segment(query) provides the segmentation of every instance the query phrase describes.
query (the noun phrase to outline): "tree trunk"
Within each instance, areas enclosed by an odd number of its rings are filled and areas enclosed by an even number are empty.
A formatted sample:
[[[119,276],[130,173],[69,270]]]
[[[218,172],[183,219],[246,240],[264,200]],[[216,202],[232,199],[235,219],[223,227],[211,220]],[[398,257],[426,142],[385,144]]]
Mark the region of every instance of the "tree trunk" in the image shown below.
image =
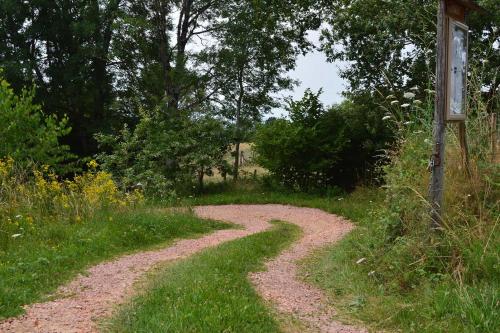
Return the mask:
[[[240,147],[240,143],[238,142],[236,142],[235,147],[235,155],[234,170],[233,179],[235,182],[238,178],[239,168],[239,159]]]
[[[163,83],[164,89],[164,94],[167,99],[170,95],[171,85],[171,80],[170,76],[171,68],[169,52],[169,44],[167,32],[168,29],[166,16],[167,14],[167,9],[165,3],[161,1],[157,1],[153,2],[154,14],[153,18],[155,23],[156,29],[156,37],[158,44],[159,59],[162,66]]]
[[[244,70],[244,66],[242,66],[238,74],[239,94],[237,102],[236,118],[235,129],[235,153],[234,172],[233,179],[235,182],[238,178],[239,171],[240,147],[241,134],[240,131],[241,111],[244,92],[243,79]]]
[[[203,189],[204,183],[203,185],[204,173],[204,168],[202,167],[198,172],[198,187],[201,192]]]

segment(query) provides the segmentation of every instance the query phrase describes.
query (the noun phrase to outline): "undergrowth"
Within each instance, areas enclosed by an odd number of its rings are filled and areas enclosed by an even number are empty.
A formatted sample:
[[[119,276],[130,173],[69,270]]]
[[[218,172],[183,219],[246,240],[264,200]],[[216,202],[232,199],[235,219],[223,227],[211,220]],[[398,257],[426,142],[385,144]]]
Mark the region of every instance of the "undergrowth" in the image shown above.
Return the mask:
[[[437,232],[430,229],[429,203],[426,199],[430,175],[427,169],[431,145],[431,131],[429,110],[414,108],[415,116],[401,120],[396,124],[401,133],[398,146],[388,153],[392,162],[385,167],[385,201],[382,206],[372,210],[356,221],[360,227],[335,246],[321,252],[307,262],[306,267],[313,270],[308,279],[328,291],[345,317],[356,317],[378,329],[396,329],[408,332],[492,332],[500,330],[500,236],[499,229],[500,169],[489,144],[491,129],[488,125],[489,115],[479,106],[471,112],[467,123],[469,156],[468,165],[464,162],[455,126],[449,125],[445,163],[445,192],[441,228]]]

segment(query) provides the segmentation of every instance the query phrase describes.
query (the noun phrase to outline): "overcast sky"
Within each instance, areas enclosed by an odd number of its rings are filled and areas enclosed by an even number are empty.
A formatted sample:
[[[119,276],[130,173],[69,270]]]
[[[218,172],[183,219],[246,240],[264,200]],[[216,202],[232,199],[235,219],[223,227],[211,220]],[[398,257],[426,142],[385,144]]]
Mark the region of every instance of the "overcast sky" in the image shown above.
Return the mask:
[[[283,96],[292,96],[293,100],[300,99],[303,95],[304,91],[309,87],[313,92],[317,92],[321,88],[323,88],[323,93],[320,100],[326,105],[342,102],[341,92],[345,89],[346,83],[339,76],[339,69],[346,65],[342,62],[328,63],[325,56],[322,52],[315,51],[299,57],[296,69],[289,73],[290,77],[301,82],[293,91],[287,91],[280,94]],[[309,35],[310,40],[317,44],[319,32],[311,32]],[[284,115],[284,110],[274,110],[272,115],[277,116]]]

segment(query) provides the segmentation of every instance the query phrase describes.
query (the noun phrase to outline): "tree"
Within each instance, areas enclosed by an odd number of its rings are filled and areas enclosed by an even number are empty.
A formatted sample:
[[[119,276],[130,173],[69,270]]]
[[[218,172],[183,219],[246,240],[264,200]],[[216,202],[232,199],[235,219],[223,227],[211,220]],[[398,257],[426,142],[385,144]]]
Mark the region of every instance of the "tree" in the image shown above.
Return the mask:
[[[282,3],[271,1],[261,1],[259,2],[238,2],[226,7],[221,12],[226,23],[222,29],[214,31],[212,35],[219,42],[211,48],[207,48],[202,54],[201,59],[212,61],[220,89],[217,99],[213,99],[222,115],[234,124],[234,161],[233,176],[236,181],[239,172],[240,144],[245,138],[247,130],[260,120],[263,114],[280,105],[276,97],[279,91],[291,89],[296,83],[287,76],[287,72],[294,68],[297,55],[308,50],[311,46],[306,37],[306,30],[317,28],[319,23],[313,16],[313,6],[305,2],[292,2],[296,5],[302,3],[303,12],[287,11]]]
[[[392,140],[392,132],[383,122],[380,108],[375,108],[365,102],[359,103],[349,100],[326,109],[319,100],[321,92],[315,93],[307,90],[301,100],[288,102],[289,119],[278,119],[261,126],[255,136],[255,148],[259,163],[270,171],[273,177],[285,186],[305,191],[314,190],[325,191],[336,186],[351,190],[358,182],[368,182],[377,181],[378,171],[376,167],[382,149],[385,149]]]
[[[352,64],[342,72],[342,77],[350,83],[350,92],[355,94],[360,93],[378,91],[384,95],[394,92],[408,91],[409,87],[418,86],[422,90],[433,86],[435,67],[436,13],[437,2],[433,0],[414,1],[410,0],[394,0],[390,1],[378,0],[353,1],[349,0],[335,0],[324,3],[326,27],[322,33],[322,47],[330,61],[339,60],[348,61]],[[500,65],[500,49],[496,46],[500,41],[498,22],[500,22],[500,9],[498,1],[492,0],[477,1],[490,13],[472,13],[467,20],[471,31],[470,42],[470,65],[483,64],[485,68],[484,86],[491,98],[500,85],[500,77],[497,73]]]
[[[280,82],[282,69],[291,68],[298,49],[307,50],[308,43],[304,37],[306,30],[319,25],[319,21],[315,15],[315,1],[309,0],[276,1],[272,0],[245,2],[230,0],[149,0],[133,1],[129,0],[85,1],[62,0],[58,1],[4,1],[0,3],[0,65],[16,91],[35,82],[38,88],[36,102],[43,104],[45,111],[60,117],[66,114],[74,130],[63,140],[77,153],[84,156],[96,153],[94,133],[112,133],[120,129],[124,121],[132,127],[140,121],[140,109],[158,109],[168,117],[181,119],[193,109],[221,100],[229,95],[229,84],[238,81],[237,76],[229,75],[230,67],[245,52],[241,45],[247,25],[251,32],[251,46],[262,53],[251,52],[245,55],[252,65],[257,64],[261,71],[253,80],[262,82],[264,93],[249,90],[244,82],[245,96],[241,100],[241,110],[256,104],[260,112],[274,103],[269,96],[278,86],[285,87],[288,83]],[[242,80],[246,82],[249,70],[238,71]],[[275,70],[271,67],[276,64],[280,65]],[[261,75],[265,71],[269,77]]]
[[[22,90],[21,95],[16,95],[7,82],[0,77],[0,136],[2,143],[0,146],[0,158],[9,157],[13,158],[16,162],[22,165],[32,162],[58,167],[60,163],[71,157],[67,146],[59,144],[59,139],[70,132],[71,128],[67,127],[68,118],[63,118],[59,121],[55,115],[45,116],[42,112],[40,106],[33,103],[34,93],[34,89],[28,90]]]
[[[122,102],[137,109],[139,105],[152,107],[161,104],[164,113],[172,117],[179,117],[184,112],[189,112],[190,108],[201,105],[219,89],[213,83],[214,75],[211,68],[203,64],[194,65],[200,50],[196,45],[195,40],[206,40],[212,32],[221,28],[220,15],[219,10],[232,1],[196,0],[171,1],[167,0],[145,0],[143,1],[127,1],[122,15],[115,44],[117,57],[122,60],[119,66],[121,81],[124,85],[121,90]]]
[[[35,83],[38,91],[35,102],[42,104],[46,112],[60,117],[67,115],[69,124],[75,129],[63,140],[71,146],[74,152],[83,155],[96,153],[92,135],[97,131],[108,130],[116,114],[110,112],[113,99],[113,74],[110,70],[112,63],[110,52],[113,35],[113,26],[119,11],[121,0],[97,1],[64,1],[1,1],[0,6],[0,66],[4,69],[6,78],[17,92]]]
[[[98,140],[103,151],[99,156],[103,168],[111,172],[121,186],[125,189],[140,187],[149,195],[166,198],[177,192],[192,192],[192,184],[197,184],[199,189],[203,189],[203,176],[212,174],[213,170],[223,164],[223,158],[229,147],[229,140],[224,124],[217,119],[195,112],[175,118],[167,117],[160,106],[151,111],[143,110],[140,115],[140,119],[134,129],[129,129],[126,125],[118,135],[98,135]]]

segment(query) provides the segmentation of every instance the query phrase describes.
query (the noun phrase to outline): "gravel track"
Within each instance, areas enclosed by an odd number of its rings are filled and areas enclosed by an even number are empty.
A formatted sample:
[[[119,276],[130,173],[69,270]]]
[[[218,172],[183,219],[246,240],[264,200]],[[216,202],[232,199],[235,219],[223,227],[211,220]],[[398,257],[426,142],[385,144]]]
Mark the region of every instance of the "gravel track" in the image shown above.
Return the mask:
[[[57,294],[63,296],[54,300],[27,306],[25,315],[0,322],[0,332],[32,332],[55,333],[69,332],[88,333],[98,331],[97,321],[111,315],[116,305],[124,303],[132,294],[133,290],[132,286],[144,273],[158,263],[187,257],[206,248],[263,231],[270,227],[269,220],[281,220],[296,224],[303,229],[303,237],[276,258],[266,264],[267,271],[251,274],[250,278],[260,295],[266,300],[274,304],[278,311],[292,315],[304,322],[311,328],[323,332],[365,332],[365,330],[341,324],[331,318],[336,314],[331,307],[327,306],[325,297],[320,290],[297,279],[297,261],[307,256],[312,250],[338,240],[352,229],[352,224],[342,218],[316,209],[277,205],[228,205],[224,206],[201,206],[194,209],[196,214],[200,217],[236,223],[242,225],[244,229],[221,230],[196,239],[179,240],[173,245],[163,249],[137,253],[99,264],[88,269],[85,275],[80,275],[66,286],[60,287]]]

